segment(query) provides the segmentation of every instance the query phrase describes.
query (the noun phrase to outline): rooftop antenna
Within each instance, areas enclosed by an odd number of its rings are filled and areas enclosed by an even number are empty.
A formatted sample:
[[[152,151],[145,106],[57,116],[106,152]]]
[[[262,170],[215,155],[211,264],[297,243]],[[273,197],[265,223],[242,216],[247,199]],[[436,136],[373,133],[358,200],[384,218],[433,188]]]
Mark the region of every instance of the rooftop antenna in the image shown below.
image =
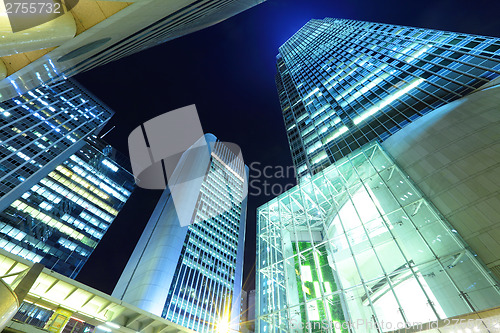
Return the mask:
[[[105,133],[101,136],[100,135],[100,139],[101,139],[114,129],[116,126],[114,126]]]

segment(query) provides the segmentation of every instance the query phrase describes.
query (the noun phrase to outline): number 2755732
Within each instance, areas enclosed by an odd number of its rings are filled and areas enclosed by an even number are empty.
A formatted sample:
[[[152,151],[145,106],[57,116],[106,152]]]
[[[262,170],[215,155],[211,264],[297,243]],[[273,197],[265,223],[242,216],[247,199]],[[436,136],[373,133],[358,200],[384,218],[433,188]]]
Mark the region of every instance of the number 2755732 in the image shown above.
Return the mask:
[[[58,14],[62,13],[61,3],[43,2],[6,2],[5,5],[7,14]]]

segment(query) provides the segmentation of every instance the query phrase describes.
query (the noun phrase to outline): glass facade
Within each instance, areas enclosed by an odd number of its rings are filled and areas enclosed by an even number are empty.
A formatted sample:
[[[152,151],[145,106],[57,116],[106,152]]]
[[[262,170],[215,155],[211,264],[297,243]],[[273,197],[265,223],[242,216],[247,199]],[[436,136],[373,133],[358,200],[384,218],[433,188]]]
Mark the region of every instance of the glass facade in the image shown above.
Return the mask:
[[[352,152],[280,196],[257,209],[257,332],[387,332],[410,326],[500,306],[500,292],[497,281],[451,227],[375,141]]]
[[[241,158],[237,158],[231,150],[222,142],[215,142],[211,154],[209,169],[204,179],[193,216],[193,223],[189,226],[163,311],[162,316],[168,320],[199,332],[212,332],[226,326],[239,325],[239,315],[241,284],[244,236],[246,221],[246,179],[248,171]],[[238,301],[232,301],[235,296]]]
[[[447,103],[463,96],[496,77],[500,72],[500,39],[496,38],[418,28],[340,19],[327,18],[322,20],[311,20],[278,49],[276,82],[293,160],[299,177],[309,177],[334,162],[372,140],[382,141],[416,119]]]
[[[23,257],[34,262],[40,262],[50,269],[72,278],[76,276],[133,191],[135,184],[133,175],[115,161],[117,153],[114,149],[95,137],[91,137],[86,145],[54,169],[48,175],[25,192],[6,209],[0,212],[0,247],[12,253]]]
[[[55,312],[45,307],[42,307],[32,303],[24,301],[21,304],[18,311],[13,318],[16,321],[24,323],[42,329],[48,329],[50,328],[55,329],[51,325],[51,319]],[[91,333],[95,332],[95,326],[94,326],[82,321],[70,318],[60,333]]]
[[[8,193],[45,166],[65,152],[75,153],[84,143],[84,138],[99,131],[114,113],[102,103],[74,81],[67,80],[50,86],[44,85],[25,94],[7,101],[0,103],[0,197]]]
[[[113,149],[95,136],[115,113],[76,82],[68,80],[48,86],[43,85],[11,100],[0,103],[0,248],[35,262],[40,262],[50,269],[72,278],[76,276],[134,189],[134,177],[122,166],[124,158]]]

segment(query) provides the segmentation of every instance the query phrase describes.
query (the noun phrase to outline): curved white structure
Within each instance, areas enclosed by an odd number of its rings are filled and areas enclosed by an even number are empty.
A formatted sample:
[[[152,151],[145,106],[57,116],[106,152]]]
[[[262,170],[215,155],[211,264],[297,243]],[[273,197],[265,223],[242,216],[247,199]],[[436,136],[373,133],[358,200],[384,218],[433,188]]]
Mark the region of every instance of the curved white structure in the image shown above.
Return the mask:
[[[18,309],[19,303],[16,295],[12,289],[4,282],[0,278],[0,331],[2,331],[9,321],[14,315]]]
[[[47,22],[28,29],[13,33],[11,23],[7,14],[7,10],[2,0],[0,3],[0,36],[2,36],[0,50],[0,57],[58,46],[71,39],[76,35],[76,23],[71,13],[67,13]]]
[[[7,79],[0,81],[0,100],[6,100],[35,88],[41,84],[60,80],[156,45],[213,25],[260,3],[263,0],[239,0],[235,1],[187,0],[109,1],[90,1],[82,1],[73,8],[67,18],[75,21],[77,25],[76,37],[64,39],[71,35],[70,29],[55,30],[50,33],[36,30],[45,28],[41,26],[36,27],[32,34],[25,41],[23,36],[14,34],[13,38],[7,45],[3,39],[0,48],[0,56],[38,49],[44,49],[57,46],[57,48],[29,55],[17,54],[13,56],[11,72]],[[0,24],[0,36],[11,31],[5,16],[4,24]],[[50,23],[48,28],[66,18],[60,17]],[[53,40],[50,36],[57,36]]]
[[[382,144],[386,150],[414,181],[483,261],[500,279],[500,223],[498,217],[500,213],[500,195],[499,191],[500,167],[500,114],[498,110],[500,103],[500,87],[497,79],[484,88],[461,99],[440,108],[413,123],[391,137]]]

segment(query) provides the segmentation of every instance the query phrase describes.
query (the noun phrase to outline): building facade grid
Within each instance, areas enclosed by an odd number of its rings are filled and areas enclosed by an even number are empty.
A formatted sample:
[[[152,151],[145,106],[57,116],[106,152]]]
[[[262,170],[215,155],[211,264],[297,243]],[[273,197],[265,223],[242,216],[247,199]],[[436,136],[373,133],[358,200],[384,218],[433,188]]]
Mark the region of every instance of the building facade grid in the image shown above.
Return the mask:
[[[189,227],[165,305],[162,317],[198,332],[210,332],[218,329],[218,325],[225,324],[239,325],[239,301],[237,309],[233,305],[233,300],[240,297],[241,281],[241,273],[235,274],[243,269],[237,261],[238,256],[242,256],[242,247],[240,234],[244,232],[245,225],[244,220],[246,206],[243,208],[246,168],[241,159],[235,157],[234,153],[221,142],[214,142],[209,168],[204,179],[193,216],[193,223]]]
[[[123,165],[123,156],[96,136],[109,120],[114,112],[76,82],[69,80],[48,86],[43,85],[11,100],[0,103],[0,247],[12,253],[35,262],[39,262],[51,269],[72,278],[77,275],[133,191],[135,182],[133,175]]]
[[[375,140],[382,141],[416,119],[447,103],[463,96],[498,76],[500,72],[500,40],[496,38],[401,26],[340,19],[327,18],[323,20],[312,20],[280,47],[277,62],[276,82],[293,160],[299,177],[310,176],[368,142]]]
[[[135,186],[133,175],[113,160],[111,153],[113,149],[109,146],[105,149],[98,149],[91,141],[87,144],[65,161],[59,165],[44,178],[32,186],[4,210],[0,212],[0,247],[10,252],[32,261],[42,263],[48,268],[71,278],[75,278],[130,196]]]
[[[83,140],[92,133],[97,133],[109,120],[114,112],[103,104],[74,81],[65,81],[49,86],[45,85],[39,87],[11,100],[0,102],[0,195],[6,194],[62,153],[71,148],[78,142],[83,146]]]

